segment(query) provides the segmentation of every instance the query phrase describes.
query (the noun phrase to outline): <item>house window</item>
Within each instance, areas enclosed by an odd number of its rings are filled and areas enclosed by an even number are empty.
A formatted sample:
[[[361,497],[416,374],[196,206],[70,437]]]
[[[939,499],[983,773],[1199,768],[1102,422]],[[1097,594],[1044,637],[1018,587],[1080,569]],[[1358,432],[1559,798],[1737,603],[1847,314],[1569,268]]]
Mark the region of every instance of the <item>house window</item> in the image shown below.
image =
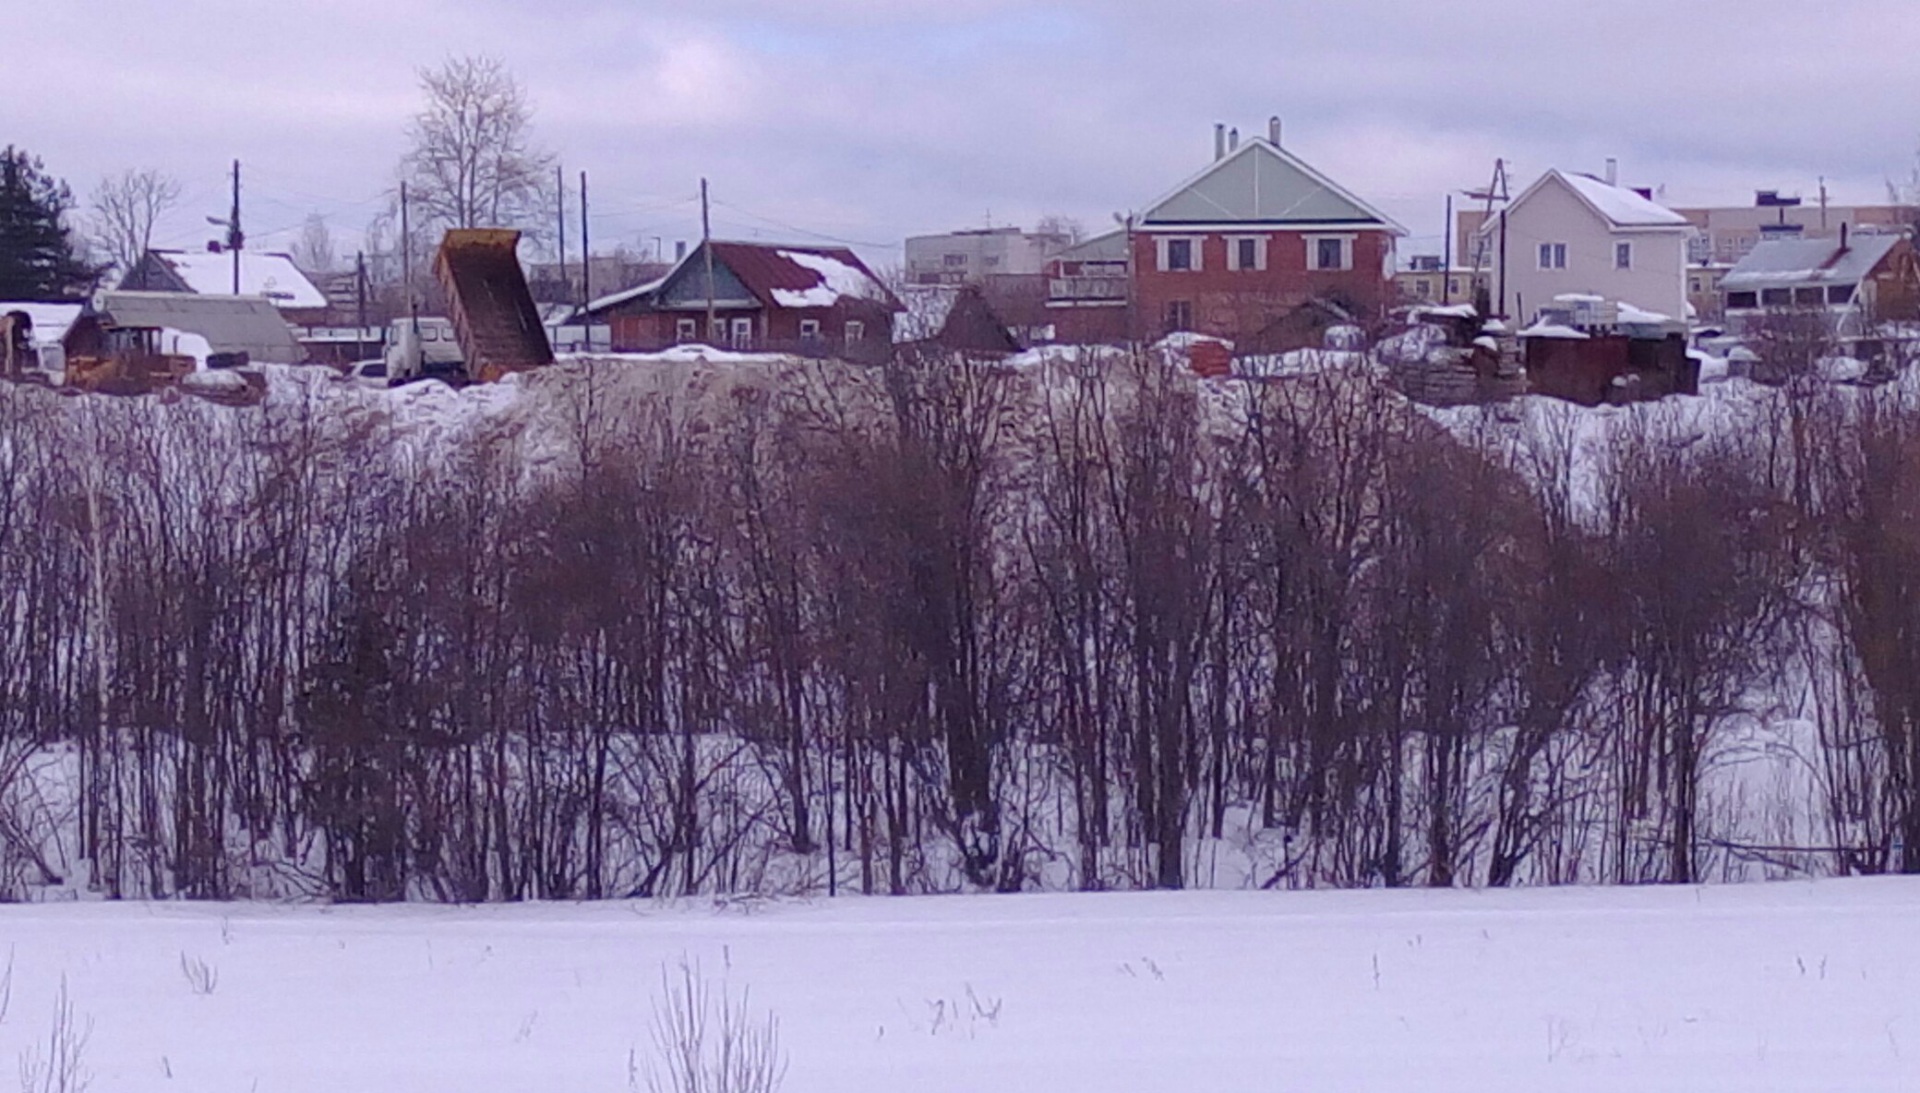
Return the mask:
[[[1538,251],[1538,258],[1539,268],[1543,270],[1565,269],[1567,265],[1567,243],[1540,243]]]
[[[736,318],[731,321],[732,348],[743,350],[752,348],[753,338],[753,320],[749,318]]]
[[[849,344],[859,342],[864,339],[864,322],[857,320],[851,320],[845,323],[844,332],[844,340]]]
[[[1422,278],[1415,281],[1416,296],[1423,300],[1431,298],[1431,284],[1427,279]]]
[[[958,254],[951,253],[943,255],[943,264],[948,268],[964,268],[967,264],[967,258],[965,254]]]
[[[1309,269],[1326,271],[1337,270],[1347,270],[1352,268],[1352,236],[1311,236],[1307,238]]]
[[[1616,242],[1614,251],[1615,257],[1615,268],[1619,270],[1630,270],[1632,266],[1632,242]]]
[[[1449,295],[1458,295],[1461,291],[1459,285],[1458,279],[1449,277],[1447,282],[1448,288]]]
[[[1192,316],[1192,305],[1190,301],[1182,300],[1175,300],[1168,303],[1166,313],[1166,328],[1169,333],[1191,330],[1193,325]]]
[[[1819,306],[1823,304],[1825,294],[1821,286],[1796,288],[1794,295],[1794,301],[1796,305],[1805,306]]]
[[[1702,283],[1698,277],[1689,278],[1689,292],[1693,294],[1698,294],[1702,292]]]
[[[1161,266],[1162,271],[1190,271],[1198,269],[1195,241],[1190,238],[1170,238],[1162,241]]]
[[[1854,285],[1835,285],[1828,288],[1827,292],[1829,304],[1847,304],[1853,301],[1855,289]]]
[[[802,341],[809,343],[816,342],[820,339],[821,329],[820,319],[802,319],[799,323],[799,334]]]
[[[676,343],[686,343],[694,341],[697,336],[697,320],[690,318],[680,318],[676,324]]]
[[[1238,271],[1257,271],[1266,269],[1266,239],[1256,236],[1230,237],[1228,251],[1229,268]]]
[[[725,344],[726,326],[726,319],[715,318],[711,321],[708,332],[708,344],[717,347]]]
[[[1770,307],[1791,305],[1791,290],[1787,288],[1770,288],[1761,290],[1760,295],[1760,305]]]
[[[1730,309],[1751,309],[1759,306],[1756,292],[1747,291],[1734,291],[1727,294],[1726,306]]]

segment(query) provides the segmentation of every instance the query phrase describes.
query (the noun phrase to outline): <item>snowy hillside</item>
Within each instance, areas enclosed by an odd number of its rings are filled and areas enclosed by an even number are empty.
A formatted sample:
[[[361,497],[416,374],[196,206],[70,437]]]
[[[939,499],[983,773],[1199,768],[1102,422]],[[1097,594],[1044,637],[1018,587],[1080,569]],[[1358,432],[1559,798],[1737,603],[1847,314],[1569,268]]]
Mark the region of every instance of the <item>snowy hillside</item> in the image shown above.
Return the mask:
[[[417,1093],[627,1090],[630,1058],[642,1066],[660,965],[690,957],[777,1013],[790,1063],[786,1093],[1267,1090],[1446,1090],[1895,1091],[1920,1086],[1920,948],[1911,925],[1920,911],[1920,884],[1901,879],[1699,888],[1558,889],[1515,892],[1219,893],[876,899],[736,905],[607,904],[373,908],[155,904],[12,907],[0,913],[0,937],[15,955],[10,1009],[0,1027],[5,1060],[45,1037],[58,978],[66,975],[76,1014],[94,1025],[85,1058],[96,1093],[177,1089],[306,1093],[402,1089]]]

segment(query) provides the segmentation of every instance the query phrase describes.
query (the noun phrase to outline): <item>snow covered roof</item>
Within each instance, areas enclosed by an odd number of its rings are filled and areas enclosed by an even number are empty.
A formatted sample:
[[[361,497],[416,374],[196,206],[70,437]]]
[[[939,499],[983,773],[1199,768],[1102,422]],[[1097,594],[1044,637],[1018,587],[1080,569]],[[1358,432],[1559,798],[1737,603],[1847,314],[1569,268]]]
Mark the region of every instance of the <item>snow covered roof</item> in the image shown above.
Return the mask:
[[[57,345],[63,340],[68,329],[83,311],[85,305],[73,303],[16,302],[0,302],[0,315],[20,310],[28,315],[32,325],[34,342],[40,346]]]
[[[1589,334],[1571,327],[1542,321],[1534,324],[1520,331],[1517,336],[1523,338],[1545,338],[1569,340],[1589,340]]]
[[[1112,231],[1087,239],[1055,254],[1052,260],[1071,262],[1125,262],[1129,257],[1125,230],[1117,229]]]
[[[281,253],[240,251],[240,296],[264,296],[282,309],[320,309],[328,306],[327,298],[295,265],[290,256]],[[185,291],[206,295],[233,295],[233,254],[202,251],[172,250],[151,250],[149,258],[163,264],[176,276]]]
[[[216,353],[246,352],[254,363],[300,364],[307,357],[291,329],[272,302],[263,297],[132,291],[107,291],[95,298],[94,311],[107,317],[114,326],[163,330],[201,336]]]
[[[1899,243],[1901,237],[1894,235],[1864,235],[1853,232],[1844,251],[1839,239],[1764,239],[1724,277],[1721,283],[1722,290],[1746,290],[1816,284],[1854,284],[1871,275]]]
[[[1287,150],[1255,136],[1148,207],[1140,222],[1147,230],[1202,225],[1345,225],[1382,228],[1404,235],[1406,230],[1380,211],[1326,177]]]
[[[668,275],[596,298],[588,303],[584,309],[586,313],[591,314],[648,295],[662,286],[671,275],[671,270]]]
[[[899,303],[851,250],[843,247],[788,246],[737,242],[715,242],[711,244],[715,262],[730,271],[743,287],[765,305],[786,308],[830,308],[848,299],[874,301],[896,308]],[[668,280],[691,264],[699,253],[697,249],[668,276]]]
[[[1614,228],[1671,229],[1686,229],[1691,223],[1679,213],[1653,202],[1634,190],[1610,184],[1589,175],[1565,172],[1552,168],[1545,173],[1517,197],[1508,207],[1509,215],[1521,207],[1543,187],[1551,183],[1561,184]],[[1478,230],[1483,234],[1491,232],[1499,221],[1499,217],[1490,217]]]

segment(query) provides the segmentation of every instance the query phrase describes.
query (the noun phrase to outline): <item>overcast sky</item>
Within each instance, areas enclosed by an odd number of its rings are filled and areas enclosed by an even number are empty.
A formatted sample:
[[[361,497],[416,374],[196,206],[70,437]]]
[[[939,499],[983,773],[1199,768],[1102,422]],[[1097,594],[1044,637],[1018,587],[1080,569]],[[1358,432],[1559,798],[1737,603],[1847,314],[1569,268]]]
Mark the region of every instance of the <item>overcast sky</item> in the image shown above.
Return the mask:
[[[1614,155],[1626,184],[1660,187],[1667,204],[1748,203],[1757,187],[1816,196],[1823,175],[1835,202],[1884,200],[1887,180],[1911,176],[1920,139],[1920,20],[1911,0],[1338,0],[806,0],[330,0],[274,5],[242,0],[3,0],[30,19],[10,20],[0,137],[37,153],[82,196],[106,172],[155,166],[182,179],[188,201],[162,232],[165,245],[204,245],[204,214],[224,213],[227,163],[243,159],[251,242],[289,247],[305,215],[318,210],[349,238],[389,201],[408,117],[418,107],[417,69],[458,53],[500,56],[532,93],[538,137],[574,173],[590,172],[595,247],[698,238],[697,179],[712,180],[717,236],[854,242],[872,260],[895,261],[905,235],[1068,214],[1096,231],[1121,210],[1139,209],[1209,161],[1214,121],[1255,133],[1277,112],[1290,148],[1413,230],[1401,253],[1437,252],[1445,193],[1485,183],[1496,156],[1508,159],[1520,187],[1550,166],[1597,172]]]

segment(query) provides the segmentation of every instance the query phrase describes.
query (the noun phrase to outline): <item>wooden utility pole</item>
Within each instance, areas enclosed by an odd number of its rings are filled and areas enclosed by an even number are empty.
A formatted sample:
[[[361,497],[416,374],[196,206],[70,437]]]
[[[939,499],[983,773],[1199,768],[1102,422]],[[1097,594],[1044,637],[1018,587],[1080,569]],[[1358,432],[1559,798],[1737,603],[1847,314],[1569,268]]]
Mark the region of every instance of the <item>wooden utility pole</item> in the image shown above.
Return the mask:
[[[356,323],[358,330],[357,338],[364,340],[367,327],[367,278],[364,251],[356,252]]]
[[[232,168],[232,203],[228,227],[227,245],[232,255],[232,291],[235,296],[241,294],[241,252],[244,242],[241,224],[241,162],[236,158]]]
[[[1443,264],[1441,285],[1442,289],[1442,306],[1450,306],[1452,260],[1453,224],[1453,210],[1452,193],[1446,195],[1443,228]]]
[[[581,255],[583,270],[581,308],[585,308],[591,304],[591,254],[588,221],[588,192],[587,173],[583,170],[580,174],[580,209]]]
[[[403,268],[403,287],[406,295],[407,311],[410,326],[417,339],[419,329],[417,307],[412,277],[410,219],[407,183],[403,180],[400,185],[400,202]]]
[[[718,347],[714,329],[716,322],[714,291],[714,263],[711,248],[708,183],[703,177],[700,183],[702,227],[702,247],[705,263],[707,339]]]
[[[563,287],[568,284],[565,240],[567,233],[566,213],[564,208],[565,192],[563,168],[556,163],[556,181],[557,239],[559,272]]]

